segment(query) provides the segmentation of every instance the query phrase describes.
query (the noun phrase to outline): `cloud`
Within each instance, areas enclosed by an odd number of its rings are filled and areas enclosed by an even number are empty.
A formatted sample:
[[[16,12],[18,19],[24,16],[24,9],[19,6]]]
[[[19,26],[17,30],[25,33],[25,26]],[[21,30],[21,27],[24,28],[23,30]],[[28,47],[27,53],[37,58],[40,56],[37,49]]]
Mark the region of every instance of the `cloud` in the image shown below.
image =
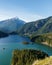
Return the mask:
[[[19,17],[20,18],[27,22],[35,21],[39,19],[46,18],[44,17],[39,15],[28,13],[22,13],[24,14],[20,14]]]
[[[19,11],[15,12],[9,11],[3,11],[5,12],[1,12],[0,15],[0,22],[2,20],[9,19],[14,17],[18,17],[18,18],[23,20],[27,22],[35,21],[36,20],[44,18],[45,17],[43,17],[39,15],[28,12]]]

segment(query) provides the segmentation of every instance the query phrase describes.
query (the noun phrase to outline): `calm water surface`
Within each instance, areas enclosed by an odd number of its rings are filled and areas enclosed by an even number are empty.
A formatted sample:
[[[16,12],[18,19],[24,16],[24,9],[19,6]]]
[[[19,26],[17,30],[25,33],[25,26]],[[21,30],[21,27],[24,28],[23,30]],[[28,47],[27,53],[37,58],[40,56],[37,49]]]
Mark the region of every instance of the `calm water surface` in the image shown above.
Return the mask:
[[[25,45],[21,42],[26,41],[31,41],[27,38],[22,37],[15,35],[10,35],[9,37],[5,38],[1,38],[0,41],[0,65],[10,65],[12,56],[12,51],[15,49],[34,49],[43,51],[50,55],[52,55],[52,48],[51,48],[48,46],[47,46],[40,44],[36,44],[38,43]],[[2,49],[5,48],[5,50]]]

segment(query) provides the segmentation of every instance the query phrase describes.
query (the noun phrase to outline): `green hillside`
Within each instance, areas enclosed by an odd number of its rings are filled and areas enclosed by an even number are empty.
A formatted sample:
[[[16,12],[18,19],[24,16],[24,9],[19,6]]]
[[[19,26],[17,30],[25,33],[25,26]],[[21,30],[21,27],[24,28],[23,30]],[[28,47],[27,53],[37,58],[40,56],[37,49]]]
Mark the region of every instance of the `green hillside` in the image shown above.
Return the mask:
[[[45,25],[41,27],[36,33],[37,34],[49,33],[52,32],[52,17],[49,17],[46,23],[47,24],[43,24]]]
[[[42,60],[38,60],[31,65],[52,65],[52,56],[51,56],[49,57],[48,57]]]
[[[38,59],[44,59],[44,58],[49,56],[45,53],[44,52],[31,49],[26,49],[22,50],[14,50],[13,52],[11,65],[32,65],[32,63]]]
[[[39,19],[41,20],[34,21],[24,24],[20,30],[19,29],[19,34],[24,35],[28,35],[29,36],[34,34],[35,35],[41,34],[48,33],[52,32],[52,16],[49,17],[44,19]]]
[[[32,42],[44,44],[52,47],[52,33],[45,33],[47,34],[42,34],[35,36],[31,36],[30,38]]]

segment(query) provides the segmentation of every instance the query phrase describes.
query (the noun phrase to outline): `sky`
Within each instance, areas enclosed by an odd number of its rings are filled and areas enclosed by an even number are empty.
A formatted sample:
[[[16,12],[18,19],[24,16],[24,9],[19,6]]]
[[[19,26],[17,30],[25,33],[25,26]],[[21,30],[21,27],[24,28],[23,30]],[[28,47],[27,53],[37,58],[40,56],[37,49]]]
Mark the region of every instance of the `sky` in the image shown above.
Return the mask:
[[[34,21],[39,19],[44,18],[51,16],[52,16],[52,0],[0,0],[0,20],[11,19],[9,18],[17,17],[27,22],[29,22]]]

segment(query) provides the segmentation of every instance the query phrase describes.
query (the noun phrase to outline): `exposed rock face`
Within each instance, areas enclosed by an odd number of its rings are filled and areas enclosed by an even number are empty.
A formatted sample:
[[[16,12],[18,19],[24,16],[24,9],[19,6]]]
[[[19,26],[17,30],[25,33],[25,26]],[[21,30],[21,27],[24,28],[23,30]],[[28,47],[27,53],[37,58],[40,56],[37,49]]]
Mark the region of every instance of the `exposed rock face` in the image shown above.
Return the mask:
[[[18,30],[26,23],[18,18],[10,18],[12,19],[8,19],[6,20],[0,21],[0,38],[2,38],[8,36],[9,34],[12,35],[18,34]]]
[[[49,17],[44,19],[39,19],[41,20],[34,21],[27,23],[24,25],[22,27],[19,32],[20,34],[25,35],[30,35],[36,33],[36,35],[39,34],[47,33],[52,32],[52,16]]]
[[[24,21],[19,19],[20,18],[10,18],[12,19],[8,19],[6,20],[0,21],[0,31],[2,31],[8,33],[14,32],[19,30],[25,23]]]

